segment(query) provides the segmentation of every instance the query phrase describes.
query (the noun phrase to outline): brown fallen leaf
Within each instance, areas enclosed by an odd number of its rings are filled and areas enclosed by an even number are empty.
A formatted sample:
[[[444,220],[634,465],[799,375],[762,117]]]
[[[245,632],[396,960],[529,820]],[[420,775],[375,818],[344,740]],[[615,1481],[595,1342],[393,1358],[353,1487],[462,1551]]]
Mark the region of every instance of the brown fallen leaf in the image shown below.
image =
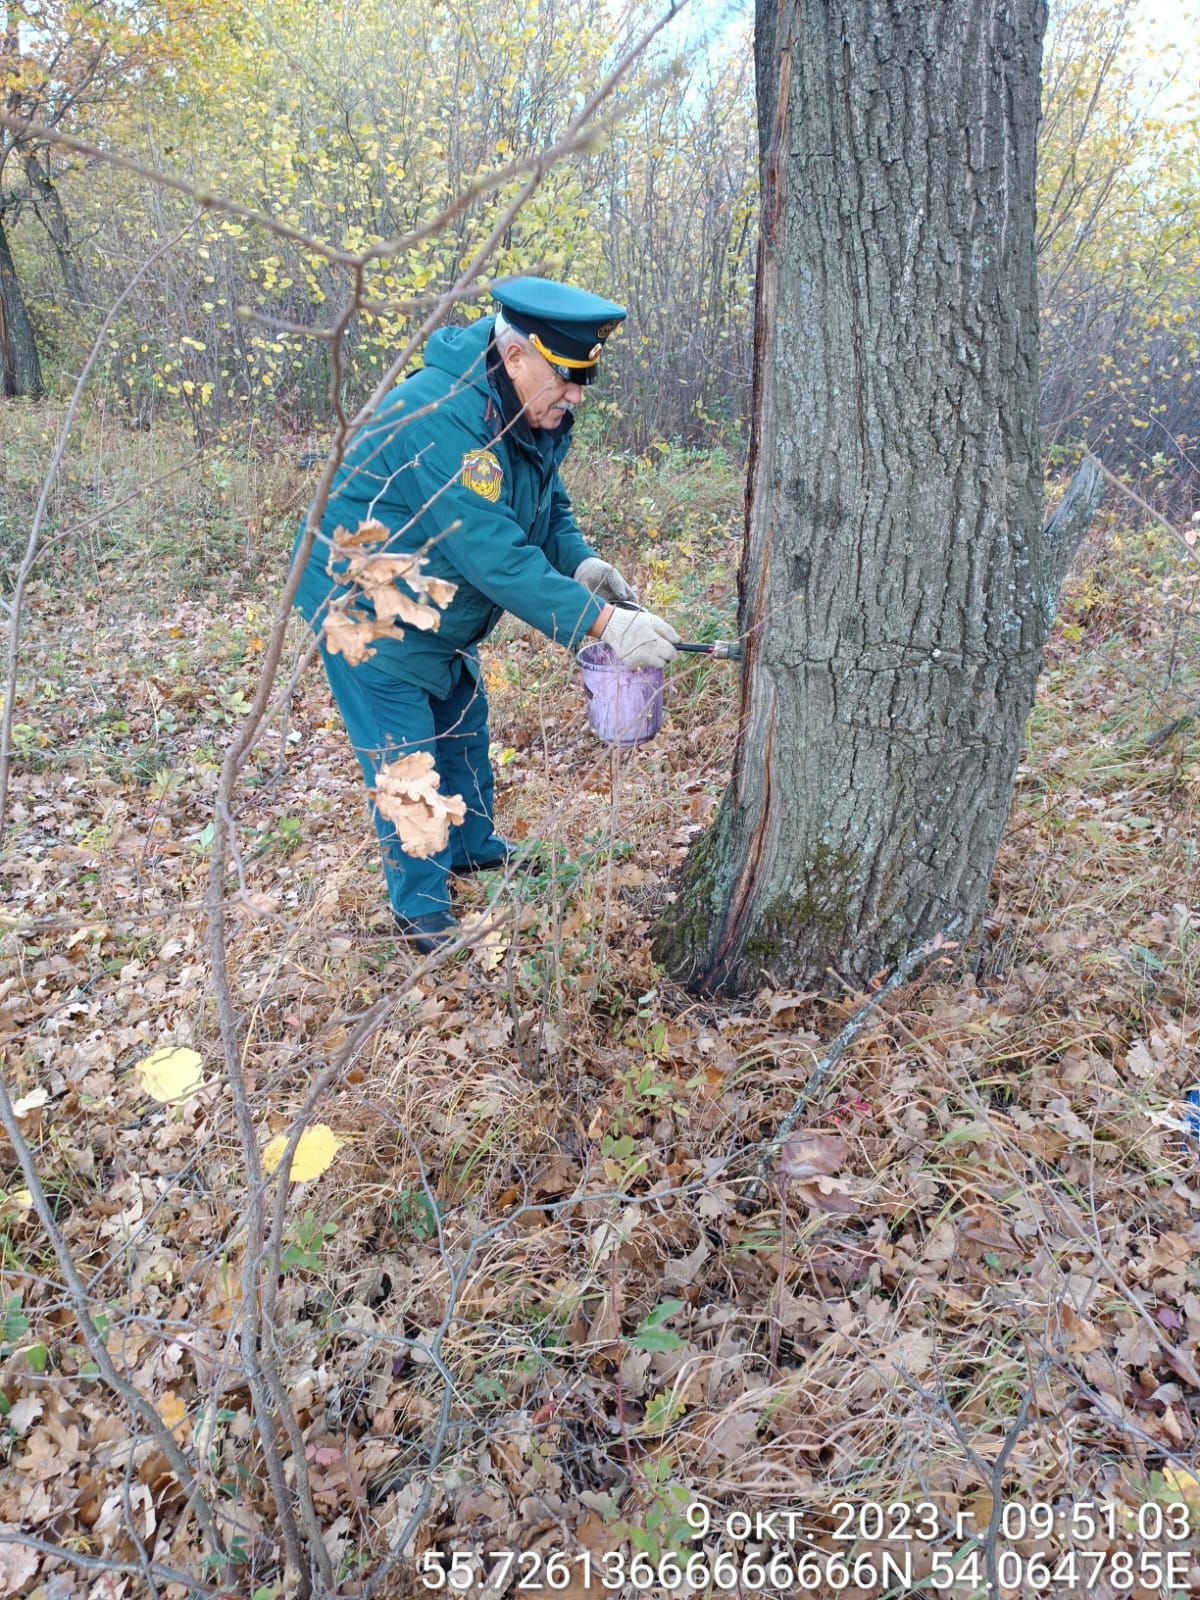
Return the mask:
[[[704,1419],[708,1427],[698,1418],[688,1419],[691,1425],[702,1438],[697,1457],[700,1466],[711,1467],[719,1463],[736,1460],[742,1456],[751,1455],[755,1452],[761,1410],[743,1406],[739,1408],[732,1407],[711,1419]]]
[[[50,1097],[43,1087],[36,1087],[13,1104],[13,1113],[18,1121],[23,1121],[30,1117],[34,1112],[44,1107]]]
[[[491,914],[484,912],[474,916],[464,917],[461,924],[463,933],[473,938],[471,949],[472,956],[488,973],[503,964],[509,947],[508,931],[512,920],[505,914],[502,919],[500,913]]]
[[[1092,1321],[1078,1314],[1070,1305],[1064,1303],[1056,1307],[1051,1324],[1051,1336],[1056,1345],[1060,1344],[1066,1354],[1081,1355],[1104,1347],[1108,1341]]]
[[[814,1182],[792,1184],[789,1189],[789,1194],[798,1197],[813,1208],[834,1214],[849,1215],[859,1212],[862,1208],[858,1198],[849,1191],[844,1181],[821,1176]]]
[[[849,1153],[848,1143],[839,1136],[805,1132],[788,1139],[780,1151],[777,1163],[778,1174],[785,1182],[809,1180],[820,1175],[828,1176],[837,1172],[844,1164]]]
[[[160,1416],[179,1442],[185,1442],[189,1431],[187,1406],[174,1390],[167,1390],[158,1401],[157,1408]]]
[[[608,1286],[592,1318],[587,1335],[587,1343],[598,1347],[590,1357],[593,1364],[613,1364],[617,1358],[621,1333],[621,1318],[622,1292],[619,1284],[614,1283]]]
[[[0,1593],[15,1595],[37,1572],[41,1558],[40,1554],[29,1547],[9,1540],[20,1540],[21,1529],[17,1524],[0,1523],[0,1533],[5,1537],[0,1543]]]

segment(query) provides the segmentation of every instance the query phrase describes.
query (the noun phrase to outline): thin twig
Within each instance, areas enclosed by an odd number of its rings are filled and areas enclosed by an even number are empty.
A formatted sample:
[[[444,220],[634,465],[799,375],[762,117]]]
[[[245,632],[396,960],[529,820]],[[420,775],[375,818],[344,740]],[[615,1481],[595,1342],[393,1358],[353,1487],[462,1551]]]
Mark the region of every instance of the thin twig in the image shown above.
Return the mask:
[[[859,1006],[844,1025],[825,1054],[816,1064],[799,1094],[774,1135],[765,1142],[755,1182],[739,1200],[737,1208],[745,1214],[754,1209],[761,1199],[770,1164],[823,1084],[826,1077],[858,1036],[884,999],[903,984],[932,956],[944,956],[957,946],[940,932],[918,948],[906,954],[881,986]]]
[[[1092,453],[1088,452],[1084,460],[1092,462],[1104,478],[1135,504],[1172,537],[1186,555],[1192,560],[1200,560],[1200,549],[1189,543],[1185,535],[1141,496],[1098,460]]]
[[[0,1532],[0,1544],[34,1549],[43,1554],[76,1566],[82,1571],[143,1576],[146,1570],[140,1562],[123,1561],[115,1558],[91,1556],[25,1531],[14,1533]],[[227,1588],[217,1586],[154,1560],[151,1564],[153,1572],[165,1583],[174,1583],[185,1587],[190,1595],[212,1596],[216,1600],[221,1600],[230,1593]]]
[[[0,1072],[0,1120],[16,1153],[34,1210],[58,1262],[72,1310],[86,1346],[105,1383],[148,1430],[163,1451],[214,1553],[226,1558],[226,1568],[232,1578],[233,1569],[211,1509],[203,1495],[193,1469],[174,1436],[150,1401],[118,1372],[91,1314],[91,1299],[51,1207],[27,1141],[19,1125],[4,1076]]]
[[[1156,750],[1165,744],[1178,733],[1192,724],[1200,714],[1200,699],[1193,702],[1181,713],[1148,735],[1143,742],[1143,748],[1148,751]]]

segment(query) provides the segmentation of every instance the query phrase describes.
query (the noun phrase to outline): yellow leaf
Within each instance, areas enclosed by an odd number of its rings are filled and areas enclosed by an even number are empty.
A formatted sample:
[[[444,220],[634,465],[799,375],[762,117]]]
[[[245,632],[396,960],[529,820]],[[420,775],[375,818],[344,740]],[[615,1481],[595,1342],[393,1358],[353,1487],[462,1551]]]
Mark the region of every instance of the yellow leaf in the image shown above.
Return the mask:
[[[167,1390],[159,1400],[157,1408],[161,1418],[177,1439],[182,1440],[186,1432],[187,1406],[173,1390]]]
[[[1168,1466],[1163,1469],[1163,1479],[1171,1492],[1178,1495],[1189,1505],[1200,1507],[1200,1477],[1188,1470]]]
[[[139,1063],[136,1069],[140,1077],[143,1089],[153,1098],[162,1103],[170,1103],[184,1099],[197,1092],[203,1085],[202,1058],[196,1051],[185,1048],[164,1047],[154,1052]]]
[[[510,941],[486,912],[476,916],[464,918],[462,924],[463,933],[472,937],[472,956],[488,972],[493,971],[504,962]]]
[[[321,1123],[306,1129],[298,1139],[289,1175],[289,1182],[310,1181],[324,1173],[331,1164],[338,1150],[345,1141],[339,1139],[328,1125]],[[270,1140],[263,1150],[263,1162],[267,1173],[273,1173],[280,1164],[288,1141],[288,1135],[280,1135]]]

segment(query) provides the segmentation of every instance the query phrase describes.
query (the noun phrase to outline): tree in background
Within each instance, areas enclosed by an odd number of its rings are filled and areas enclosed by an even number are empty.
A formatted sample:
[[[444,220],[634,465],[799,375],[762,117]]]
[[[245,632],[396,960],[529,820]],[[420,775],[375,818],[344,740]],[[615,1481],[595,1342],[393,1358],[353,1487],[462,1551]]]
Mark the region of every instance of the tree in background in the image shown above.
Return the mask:
[[[154,74],[197,45],[204,24],[205,0],[45,0],[7,0],[0,43],[0,99],[8,113],[52,129],[95,131],[138,95]],[[61,191],[62,178],[79,164],[36,135],[0,131],[0,352],[3,362],[3,394],[37,396],[43,387],[37,338],[5,227],[6,216],[31,211],[49,243],[61,277],[66,312],[76,317],[88,301],[86,274]],[[13,178],[18,169],[24,184]]]
[[[203,47],[149,88],[113,142],[336,249],[356,253],[421,226],[482,171],[542,147],[548,128],[599,79],[628,31],[596,18],[579,0],[551,8],[542,0],[525,0],[479,30],[469,13],[402,0],[369,0],[347,11],[316,3],[267,3],[214,20]],[[305,334],[328,321],[344,288],[337,263],[295,241],[262,235],[234,217],[204,214],[189,257],[162,263],[112,335],[108,367],[139,418],[186,408],[199,434],[246,421],[310,423],[324,407],[326,379],[320,345]],[[520,186],[514,182],[459,210],[451,226],[397,261],[383,254],[367,267],[364,291],[370,306],[349,342],[348,399],[366,393],[420,320],[414,304],[454,279]],[[584,176],[577,162],[558,169],[508,232],[495,271],[523,270],[535,263],[592,276],[600,266]],[[113,256],[135,258],[144,241],[174,229],[188,218],[187,199],[169,197],[126,172],[101,171],[100,230]]]
[[[748,32],[743,51],[697,66],[670,82],[670,92],[649,97],[618,128],[597,159],[600,214],[595,219],[611,290],[630,308],[629,324],[613,348],[613,372],[600,403],[622,417],[620,436],[625,447],[641,450],[661,438],[696,446],[739,435],[748,412],[757,195],[752,62]]]
[[[78,114],[71,128],[351,252],[416,227],[482,169],[537,148],[563,108],[579,102],[646,20],[640,0],[601,13],[579,1],[520,0],[480,28],[471,7],[368,0],[348,10],[306,0],[266,0],[209,17],[202,47],[177,50],[170,72],[144,72],[127,98]],[[747,51],[731,59],[670,73],[668,48],[636,69],[614,97],[615,121],[590,154],[556,170],[509,231],[493,271],[546,270],[593,282],[631,304],[634,316],[614,348],[614,381],[592,422],[622,445],[740,435],[747,389],[756,174],[752,151],[753,106]],[[336,265],[293,242],[264,236],[234,218],[207,213],[196,219],[194,248],[156,264],[114,325],[104,365],[130,416],[142,422],[184,411],[201,437],[245,424],[306,429],[325,407],[321,347],[303,332],[328,321],[340,282]],[[450,228],[401,263],[380,259],[367,272],[372,309],[350,340],[349,398],[366,391],[415,324],[412,303],[450,281],[507,202],[507,189],[461,211]],[[188,202],[102,164],[70,165],[58,160],[61,201],[84,248],[75,251],[83,276],[130,267],[189,218]],[[27,205],[14,253],[45,343],[68,360],[100,318],[65,316],[69,300]]]
[[[483,165],[534,148],[557,108],[575,101],[644,18],[641,0],[600,11],[576,1],[522,0],[480,27],[472,7],[369,0],[350,8],[297,0],[213,9],[210,0],[99,0],[96,5],[9,0],[2,72],[23,110],[288,220],[292,227],[350,249],[413,227]],[[1038,243],[1042,309],[1043,428],[1055,463],[1086,441],[1143,479],[1196,453],[1197,272],[1200,261],[1200,119],[1151,95],[1132,0],[1057,0],[1050,15],[1039,140]],[[625,110],[592,153],[557,172],[507,237],[496,273],[536,267],[588,279],[632,309],[611,354],[610,383],[585,414],[589,433],[620,449],[741,442],[748,411],[757,179],[750,45],[734,30],[668,77],[669,50],[641,66],[614,102]],[[247,427],[268,438],[309,430],[324,408],[319,347],[302,333],[328,319],[339,279],[328,259],[209,212],[197,219],[194,249],[158,261],[114,325],[102,369],[132,421],[184,414],[200,439]],[[9,388],[30,389],[31,376],[13,377],[13,350],[66,370],[81,358],[102,314],[87,287],[133,270],[152,246],[189,220],[188,205],[135,177],[28,141],[7,150],[0,188],[0,270],[10,331]],[[373,263],[369,276],[375,310],[351,339],[348,399],[365,392],[414,324],[408,305],[450,281],[502,197],[465,211],[417,260]]]
[[[740,574],[739,631],[746,643],[741,732],[731,785],[714,826],[690,856],[659,952],[694,988],[822,982],[830,968],[860,983],[935,935],[967,935],[981,917],[1064,563],[1042,528],[1038,425],[1038,334],[1035,256],[1035,152],[1044,7],[1040,0],[958,0],[897,8],[876,0],[799,0],[793,8],[758,0],[756,40],[763,187],[747,537]]]
[[[1138,9],[1132,0],[1073,0],[1056,8],[1047,42],[1042,125],[1039,135],[1038,254],[1042,304],[1042,420],[1047,445],[1069,447],[1081,438],[1139,476],[1156,470],[1155,456],[1176,469],[1200,436],[1200,403],[1191,378],[1200,356],[1200,333],[1194,313],[1200,270],[1200,117],[1177,108],[1168,116],[1172,67],[1151,75],[1138,29]]]

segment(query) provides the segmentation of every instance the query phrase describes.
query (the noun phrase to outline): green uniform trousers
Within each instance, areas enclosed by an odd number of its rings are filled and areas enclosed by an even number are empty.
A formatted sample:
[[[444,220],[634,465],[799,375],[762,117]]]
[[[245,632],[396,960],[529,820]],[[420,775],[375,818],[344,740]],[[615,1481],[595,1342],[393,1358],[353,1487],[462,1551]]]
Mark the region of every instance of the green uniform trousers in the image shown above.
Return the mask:
[[[502,847],[493,832],[493,775],[489,757],[488,706],[483,686],[464,668],[448,696],[440,698],[386,671],[370,659],[351,668],[341,656],[320,650],[332,692],[370,791],[381,764],[424,750],[434,756],[442,794],[461,795],[467,807],[463,824],[451,828],[447,849],[422,860],[403,852],[394,825],[380,814],[372,798],[369,809],[380,843],[388,895],[394,912],[407,920],[449,909],[449,873],[498,853]]]

